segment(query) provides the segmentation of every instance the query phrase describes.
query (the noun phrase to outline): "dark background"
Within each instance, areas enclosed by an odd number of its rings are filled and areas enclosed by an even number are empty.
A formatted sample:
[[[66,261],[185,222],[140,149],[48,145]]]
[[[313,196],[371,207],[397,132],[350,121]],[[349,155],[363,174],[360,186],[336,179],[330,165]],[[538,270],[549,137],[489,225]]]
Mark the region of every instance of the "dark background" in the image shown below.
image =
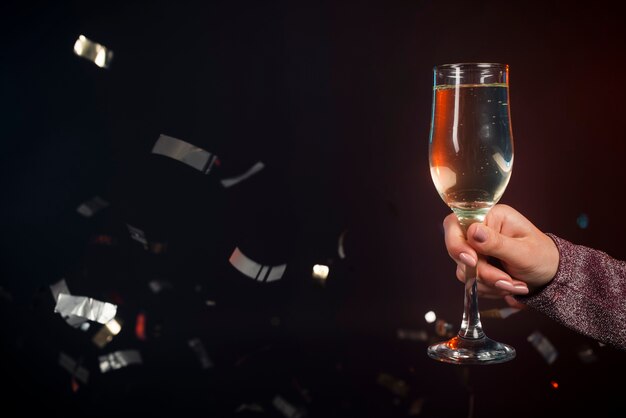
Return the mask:
[[[421,403],[423,417],[552,416],[592,409],[597,413],[619,405],[618,383],[626,370],[623,351],[599,345],[528,309],[506,319],[483,319],[487,334],[516,348],[519,356],[509,364],[466,368],[436,363],[426,357],[427,342],[399,340],[397,329],[427,330],[431,339],[441,339],[423,317],[429,309],[458,328],[462,311],[462,286],[454,278],[454,265],[444,250],[441,222],[449,211],[437,195],[429,175],[427,150],[433,65],[451,62],[507,62],[510,66],[511,109],[516,151],[514,175],[501,202],[513,205],[544,230],[626,260],[620,211],[625,199],[623,106],[624,25],[615,3],[608,2],[415,0],[391,2],[215,2],[178,4],[163,1],[127,2],[2,3],[1,10],[1,141],[1,334],[2,416],[106,416],[282,416],[271,402],[278,395],[313,417],[405,417]],[[123,331],[101,350],[90,341],[98,323],[85,332],[71,328],[56,314],[48,286],[64,277],[72,293],[117,303]],[[149,151],[161,133],[176,137],[219,155],[221,165],[208,175]],[[257,283],[233,270],[227,260],[235,247],[265,265],[288,264],[284,277],[276,283]],[[73,44],[80,33],[115,52],[110,69],[102,69],[72,53]],[[144,363],[101,375],[97,356],[123,349],[139,349]],[[70,374],[57,363],[60,351],[80,360],[90,372],[89,382],[73,391]],[[556,346],[560,358],[549,366],[525,338],[538,329]],[[167,254],[154,255],[129,238],[126,223],[144,229],[149,240],[169,243]],[[219,180],[242,172],[259,160],[265,164],[264,171],[229,189],[221,188]],[[112,204],[88,220],[75,212],[79,204],[98,194]],[[199,337],[215,366],[204,371],[186,341]],[[329,264],[331,274],[323,287],[311,279],[312,264]],[[156,278],[170,280],[173,288],[155,295],[147,285]],[[139,340],[133,331],[139,313],[146,315],[147,340]],[[577,355],[584,346],[592,349],[598,360],[587,365]],[[337,239],[346,230],[346,259],[337,257]],[[113,238],[113,246],[94,244],[92,239],[102,233]],[[235,412],[241,405],[257,403],[265,412]],[[391,389],[380,382],[381,372],[397,380]],[[503,307],[505,302],[482,300],[481,308]],[[576,223],[581,213],[590,219],[586,229]]]

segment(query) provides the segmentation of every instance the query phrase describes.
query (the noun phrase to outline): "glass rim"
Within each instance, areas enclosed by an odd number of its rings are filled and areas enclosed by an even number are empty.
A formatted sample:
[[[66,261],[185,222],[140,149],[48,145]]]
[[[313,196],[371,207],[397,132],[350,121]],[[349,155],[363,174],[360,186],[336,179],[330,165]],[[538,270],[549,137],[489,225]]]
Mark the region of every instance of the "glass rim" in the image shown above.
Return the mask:
[[[452,69],[470,67],[481,69],[490,68],[499,68],[508,69],[510,65],[503,63],[499,63],[477,62],[460,62],[462,63],[457,63],[439,64],[434,66],[434,69]]]

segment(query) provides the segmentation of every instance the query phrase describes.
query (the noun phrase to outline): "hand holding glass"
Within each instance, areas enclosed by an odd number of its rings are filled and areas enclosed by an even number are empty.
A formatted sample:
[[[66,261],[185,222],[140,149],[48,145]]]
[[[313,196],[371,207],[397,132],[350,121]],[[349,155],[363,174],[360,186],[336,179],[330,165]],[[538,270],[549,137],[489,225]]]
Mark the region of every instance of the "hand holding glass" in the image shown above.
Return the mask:
[[[510,120],[509,93],[508,85],[509,71],[508,65],[485,63],[442,64],[434,68],[434,87],[429,149],[430,168],[433,181],[441,197],[456,215],[465,232],[473,222],[483,222],[488,212],[500,199],[510,179],[513,161],[513,139]],[[488,338],[483,331],[477,305],[476,268],[466,267],[466,276],[463,320],[458,335],[447,341],[428,347],[428,355],[435,360],[458,364],[491,364],[504,362],[515,358],[515,350],[511,347]]]

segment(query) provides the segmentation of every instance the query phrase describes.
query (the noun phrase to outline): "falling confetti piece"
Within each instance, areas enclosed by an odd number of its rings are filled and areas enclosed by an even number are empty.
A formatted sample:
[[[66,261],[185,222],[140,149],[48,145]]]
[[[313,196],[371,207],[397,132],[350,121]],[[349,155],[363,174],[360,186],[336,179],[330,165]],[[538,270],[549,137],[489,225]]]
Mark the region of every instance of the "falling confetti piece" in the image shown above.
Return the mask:
[[[338,239],[338,254],[341,260],[346,258],[345,245],[345,239],[347,231],[348,230],[343,230]]]
[[[121,324],[122,321],[118,319],[113,319],[107,323],[96,333],[92,339],[93,343],[100,348],[104,348],[108,343],[112,341],[113,337],[120,332],[122,327]]]
[[[312,276],[313,278],[321,281],[325,281],[327,278],[329,274],[329,268],[327,265],[315,264],[313,267],[312,272]]]
[[[89,371],[80,365],[81,361],[75,361],[72,357],[62,352],[59,355],[59,365],[69,372],[71,375],[80,381],[86,385],[89,377]]]
[[[87,218],[90,218],[103,209],[107,208],[111,204],[105,200],[98,196],[95,197],[88,201],[84,202],[78,206],[77,211],[78,213]]]
[[[586,345],[580,347],[577,352],[579,358],[583,363],[588,364],[595,363],[598,359],[598,358],[594,351],[590,346]]]
[[[148,248],[148,242],[145,234],[142,230],[131,225],[127,224],[127,227],[129,231],[131,238],[132,239],[142,244],[145,250],[149,249]]]
[[[552,343],[542,334],[538,331],[534,331],[532,334],[527,337],[527,339],[536,349],[542,356],[546,362],[550,365],[554,363],[558,356],[558,352]]]
[[[239,271],[243,274],[259,282],[272,282],[281,279],[286,269],[286,264],[274,266],[264,266],[250,259],[241,252],[239,248],[235,248],[228,261]]]
[[[222,179],[221,183],[224,188],[228,188],[233,186],[247,179],[262,170],[266,166],[262,162],[258,162],[249,169],[244,173],[238,176],[230,178]]]
[[[202,369],[208,369],[213,367],[213,364],[203,344],[199,338],[195,338],[188,341],[188,345],[194,352],[198,358],[200,362]]]
[[[74,296],[64,293],[60,293],[57,299],[57,303],[54,310],[63,316],[85,318],[85,319],[105,324],[114,318],[117,310],[117,306],[109,303],[100,301],[84,296]]]
[[[136,350],[121,350],[102,356],[98,356],[100,371],[104,373],[122,368],[134,364],[142,364],[141,354]]]
[[[205,174],[209,174],[217,160],[217,156],[199,147],[179,139],[162,134],[153,146],[152,153],[168,157],[181,162]]]
[[[73,50],[76,55],[94,63],[99,67],[108,69],[110,67],[113,57],[113,52],[104,46],[89,39],[82,35],[80,35],[74,44]]]
[[[272,403],[276,408],[279,411],[287,418],[302,418],[307,415],[305,410],[297,408],[289,402],[280,396],[275,396]]]
[[[426,341],[428,338],[428,334],[423,330],[415,330],[401,329],[397,329],[397,338],[401,340],[422,341]]]

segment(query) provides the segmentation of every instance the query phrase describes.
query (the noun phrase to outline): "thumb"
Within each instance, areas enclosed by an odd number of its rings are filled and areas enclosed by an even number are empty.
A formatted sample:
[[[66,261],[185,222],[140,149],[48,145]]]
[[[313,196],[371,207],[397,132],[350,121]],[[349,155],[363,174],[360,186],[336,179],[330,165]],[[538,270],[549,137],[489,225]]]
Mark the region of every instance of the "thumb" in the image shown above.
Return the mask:
[[[522,256],[519,243],[514,238],[501,234],[497,231],[481,223],[474,223],[468,228],[467,235],[467,242],[479,253],[497,258],[504,262],[515,262],[518,258]]]

